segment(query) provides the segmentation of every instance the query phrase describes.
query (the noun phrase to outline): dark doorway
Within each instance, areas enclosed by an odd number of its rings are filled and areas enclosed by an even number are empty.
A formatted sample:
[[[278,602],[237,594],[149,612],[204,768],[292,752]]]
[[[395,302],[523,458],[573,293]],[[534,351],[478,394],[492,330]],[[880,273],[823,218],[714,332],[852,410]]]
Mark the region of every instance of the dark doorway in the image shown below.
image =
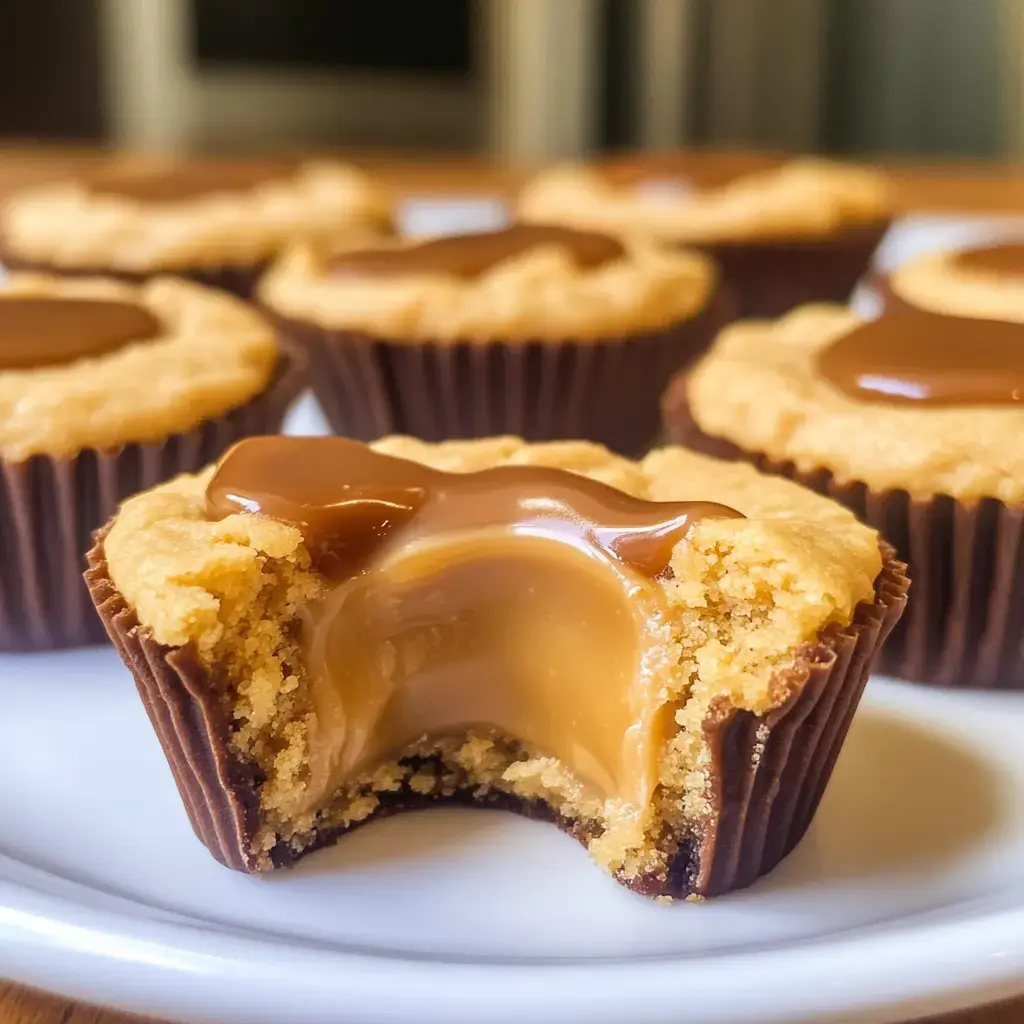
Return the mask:
[[[5,0],[0,3],[0,138],[100,141],[105,133],[101,72],[99,0]]]

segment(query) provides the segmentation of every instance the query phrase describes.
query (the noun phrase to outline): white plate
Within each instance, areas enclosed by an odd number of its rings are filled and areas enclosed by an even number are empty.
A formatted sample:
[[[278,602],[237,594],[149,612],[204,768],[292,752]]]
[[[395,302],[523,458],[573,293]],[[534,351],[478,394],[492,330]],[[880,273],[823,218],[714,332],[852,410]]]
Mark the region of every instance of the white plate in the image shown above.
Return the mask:
[[[614,1022],[890,1020],[1024,991],[1024,764],[1019,756],[1024,697],[936,693],[874,680],[810,834],[783,866],[751,889],[703,905],[658,906],[619,888],[591,864],[582,848],[553,828],[496,812],[437,810],[372,824],[292,870],[257,879],[222,869],[195,839],[129,676],[110,649],[0,658],[4,703],[0,733],[0,974],[70,996],[154,1015],[193,1020],[453,1024],[546,1021]]]
[[[901,264],[921,254],[938,249],[961,249],[1002,240],[1020,240],[1024,233],[1024,217],[968,217],[952,214],[920,214],[899,218],[883,240],[874,258],[875,266],[884,272],[890,271]]]
[[[586,1021],[590,1024],[706,1022],[885,1021],[948,1010],[1024,991],[1024,695],[944,693],[873,680],[812,829],[790,859],[751,889],[705,904],[662,907],[620,889],[590,864],[583,849],[553,828],[495,812],[438,810],[372,824],[290,871],[259,879],[231,873],[214,862],[194,837],[129,676],[111,650],[0,657],[0,975],[78,998],[162,1017],[247,1024],[346,1021],[355,1024],[457,1024]],[[920,245],[921,224],[896,228],[883,255],[888,263]],[[293,433],[319,433],[324,422],[308,398],[291,417]]]
[[[480,196],[470,198],[457,196],[435,197],[409,197],[401,205],[398,212],[399,229],[403,235],[413,237],[493,231],[505,227],[509,221],[508,205],[499,199]]]

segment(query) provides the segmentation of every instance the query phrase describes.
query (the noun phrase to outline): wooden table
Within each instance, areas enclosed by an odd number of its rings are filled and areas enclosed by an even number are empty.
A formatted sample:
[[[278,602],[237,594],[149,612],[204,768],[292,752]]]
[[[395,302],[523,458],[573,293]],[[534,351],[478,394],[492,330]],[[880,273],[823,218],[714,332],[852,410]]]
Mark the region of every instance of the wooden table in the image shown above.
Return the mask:
[[[148,1024],[146,1019],[91,1007],[13,985],[0,984],[0,1023],[5,1024]],[[1022,1024],[1024,1020],[1024,999],[922,1021],[917,1024]],[[542,1022],[527,1022],[523,1024],[542,1024]],[[283,1019],[280,1024],[289,1024]]]
[[[974,164],[887,164],[897,187],[897,203],[901,212],[953,212],[974,215],[1013,214],[1024,216],[1024,166],[993,166]],[[477,158],[400,158],[393,154],[357,153],[347,155],[378,174],[401,196],[454,195],[512,197],[528,172],[501,166]],[[91,1007],[0,981],[0,1024],[129,1024],[139,1018]],[[91,149],[0,148],[0,195],[25,185],[60,178],[109,160],[109,156]],[[1024,1024],[1024,997],[994,1006],[930,1019],[933,1024]]]

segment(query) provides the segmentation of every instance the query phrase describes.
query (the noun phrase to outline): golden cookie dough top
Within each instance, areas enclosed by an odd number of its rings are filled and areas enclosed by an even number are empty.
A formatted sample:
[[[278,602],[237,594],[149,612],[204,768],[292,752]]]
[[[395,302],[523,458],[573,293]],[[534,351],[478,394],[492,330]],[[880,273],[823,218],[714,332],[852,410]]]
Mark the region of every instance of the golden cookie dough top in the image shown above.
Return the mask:
[[[390,203],[384,191],[361,171],[342,164],[314,162],[299,164],[247,163],[201,163],[147,169],[143,173],[115,167],[98,176],[32,188],[10,195],[0,213],[0,240],[18,258],[61,268],[149,273],[206,266],[247,265],[269,259],[297,237],[331,242],[349,234],[378,234],[390,225]]]
[[[8,332],[0,345],[0,457],[15,461],[37,454],[68,455],[85,448],[108,448],[131,442],[151,441],[191,428],[243,404],[265,388],[274,372],[278,356],[272,330],[254,310],[227,294],[170,278],[157,278],[138,287],[100,278],[61,279],[38,274],[9,274],[0,293],[0,323]],[[47,337],[34,339],[28,335],[45,323]],[[26,344],[35,344],[36,357],[22,358]],[[64,302],[73,304],[70,314],[61,308]],[[89,311],[88,323],[80,310]]]
[[[968,250],[927,253],[900,266],[889,277],[889,286],[898,297],[920,308],[950,315],[1024,322],[1024,244],[1008,241],[1003,244]]]
[[[866,388],[883,389],[862,398],[823,377],[821,355],[867,322],[843,307],[806,306],[775,322],[741,322],[727,328],[682,383],[691,415],[703,432],[726,439],[751,452],[762,452],[777,460],[793,461],[802,472],[825,466],[841,481],[863,481],[874,490],[903,489],[920,498],[943,492],[965,501],[990,496],[1009,503],[1024,500],[1024,408],[1001,383],[1015,370],[1005,358],[995,365],[988,352],[976,367],[970,363],[970,321],[961,321],[969,333],[959,339],[964,370],[950,377],[950,367],[937,368],[958,385],[944,398],[941,387],[932,401],[915,400],[917,390],[933,390],[934,358],[923,359],[917,372],[890,344],[887,352],[873,346],[878,373],[865,369],[859,377]],[[1006,345],[1009,324],[992,324],[999,337],[975,333],[975,341],[1013,355]],[[929,330],[926,314],[886,318],[887,330],[899,322],[916,332]],[[929,339],[921,336],[916,342],[927,348]]]
[[[267,272],[259,288],[260,299],[279,314],[330,329],[363,331],[396,340],[484,341],[498,339],[547,339],[612,337],[667,327],[703,311],[716,285],[714,264],[699,254],[658,246],[648,241],[539,225],[517,225],[502,231],[421,241],[383,242],[374,249],[351,249],[328,256],[311,244],[297,245]]]
[[[891,217],[893,202],[887,179],[875,170],[814,159],[780,160],[764,157],[695,152],[593,166],[561,166],[541,173],[525,186],[519,200],[519,216],[525,220],[567,224],[587,229],[615,231],[632,230],[669,240],[693,243],[827,238],[840,231],[879,224]]]
[[[770,588],[774,579],[789,581],[772,596],[777,613],[773,619],[788,645],[814,639],[827,622],[849,623],[859,602],[871,600],[881,564],[877,534],[839,505],[780,478],[765,476],[746,465],[710,459],[677,447],[655,450],[641,462],[630,462],[586,441],[530,445],[512,436],[434,445],[396,436],[373,444],[377,450],[452,472],[465,472],[503,465],[552,466],[579,473],[651,501],[716,501],[741,511],[746,519],[702,519],[672,555],[674,578],[661,582],[670,602],[699,604],[698,582],[688,583],[686,553],[699,549],[704,560],[727,559],[730,565],[750,565],[750,578]],[[194,476],[184,476],[125,502],[105,539],[105,552],[113,582],[158,642],[175,647],[192,641],[200,652],[213,649],[223,629],[222,613],[231,615],[245,595],[235,591],[251,567],[268,558],[289,561],[300,569],[310,564],[297,527],[258,515],[237,514],[212,522],[206,514],[206,487],[213,469]]]

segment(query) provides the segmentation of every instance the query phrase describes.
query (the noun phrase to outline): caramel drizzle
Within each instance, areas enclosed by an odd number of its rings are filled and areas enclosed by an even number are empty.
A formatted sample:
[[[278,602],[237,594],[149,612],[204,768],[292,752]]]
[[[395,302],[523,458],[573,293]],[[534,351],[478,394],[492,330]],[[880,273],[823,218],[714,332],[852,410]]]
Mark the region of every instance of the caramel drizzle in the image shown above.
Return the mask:
[[[955,317],[915,310],[892,313],[862,324],[836,340],[818,356],[818,368],[821,375],[843,393],[859,400],[904,405],[941,406],[1020,403],[1024,395],[1024,326],[1006,322]]]
[[[500,263],[534,249],[546,246],[556,246],[568,252],[576,266],[582,269],[593,269],[622,258],[626,251],[620,242],[607,235],[554,226],[520,224],[495,232],[451,236],[403,247],[360,250],[340,254],[330,262],[334,273],[357,276],[390,277],[420,274],[442,274],[464,279],[475,279]]]
[[[378,453],[359,443],[341,438],[262,437],[239,442],[224,456],[207,488],[208,515],[215,520],[237,512],[257,513],[298,526],[317,570],[333,578],[345,578],[363,570],[384,543],[414,529],[418,537],[502,527],[600,548],[650,579],[666,571],[674,547],[701,518],[737,518],[742,514],[722,504],[698,501],[654,502],[636,498],[607,485],[565,470],[535,466],[504,466],[471,473],[448,473],[414,462]]]
[[[957,269],[969,272],[975,272],[1003,277],[1024,277],[1024,243],[1005,243],[961,251],[955,254],[952,262]]]
[[[263,160],[248,162],[214,161],[195,161],[168,168],[132,171],[116,168],[103,171],[87,179],[85,183],[91,194],[99,196],[114,196],[144,203],[172,203],[223,192],[245,192],[273,180],[290,177],[298,166],[296,162]]]
[[[779,168],[784,163],[779,157],[738,152],[689,150],[674,152],[644,154],[611,162],[602,168],[602,175],[609,184],[620,189],[643,189],[655,183],[662,185],[678,183],[681,191],[704,192],[723,188],[747,176]]]
[[[89,298],[9,295],[0,297],[0,370],[25,369],[50,366],[109,353],[133,342],[151,339],[161,333],[161,323],[145,308],[128,302]]]

